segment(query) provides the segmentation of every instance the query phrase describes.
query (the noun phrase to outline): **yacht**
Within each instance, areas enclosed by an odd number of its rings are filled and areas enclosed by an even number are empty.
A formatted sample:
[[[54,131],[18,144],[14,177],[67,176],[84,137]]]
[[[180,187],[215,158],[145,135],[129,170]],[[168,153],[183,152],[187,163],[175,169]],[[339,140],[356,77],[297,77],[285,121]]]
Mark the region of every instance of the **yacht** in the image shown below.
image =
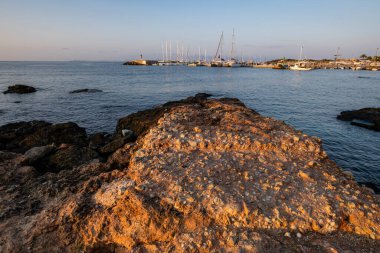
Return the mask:
[[[303,46],[301,46],[300,54],[299,59],[299,60],[294,66],[290,66],[289,68],[290,70],[299,71],[308,71],[313,69],[311,68],[310,68],[302,66],[301,62],[302,56]]]

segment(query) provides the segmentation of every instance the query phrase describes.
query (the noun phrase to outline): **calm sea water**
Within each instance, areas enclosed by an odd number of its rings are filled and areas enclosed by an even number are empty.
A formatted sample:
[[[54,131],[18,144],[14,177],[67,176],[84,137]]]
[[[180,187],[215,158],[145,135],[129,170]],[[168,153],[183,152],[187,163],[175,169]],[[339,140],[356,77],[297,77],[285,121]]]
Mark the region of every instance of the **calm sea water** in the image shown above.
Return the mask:
[[[237,97],[247,105],[263,115],[276,117],[310,135],[317,136],[323,140],[323,144],[330,157],[344,169],[352,171],[359,182],[371,182],[380,188],[380,133],[363,129],[335,119],[336,115],[343,110],[359,109],[365,107],[380,107],[380,72],[341,70],[318,70],[307,72],[298,72],[264,69],[240,68],[236,69],[220,68],[156,67],[123,66],[119,63],[89,62],[0,62],[0,90],[5,90],[7,86],[17,83],[30,85],[39,88],[38,92],[24,95],[8,94],[0,94],[0,126],[9,122],[26,121],[37,119],[56,123],[60,122],[73,121],[86,128],[89,133],[99,131],[113,132],[118,118],[125,116],[133,112],[144,109],[172,100],[182,99],[198,92],[207,92],[219,96]],[[94,88],[103,90],[103,93],[69,94],[72,90],[81,88]]]

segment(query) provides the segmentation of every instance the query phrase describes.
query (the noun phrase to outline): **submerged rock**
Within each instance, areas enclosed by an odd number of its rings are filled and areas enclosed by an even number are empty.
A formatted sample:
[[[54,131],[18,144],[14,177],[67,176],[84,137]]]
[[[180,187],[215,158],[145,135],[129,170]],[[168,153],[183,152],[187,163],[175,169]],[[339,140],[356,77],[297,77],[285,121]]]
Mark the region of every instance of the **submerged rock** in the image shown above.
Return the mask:
[[[36,92],[36,89],[34,87],[20,84],[15,84],[17,85],[8,86],[8,89],[2,93],[5,93],[3,94],[14,93],[20,94],[31,93]]]
[[[363,108],[363,109],[351,111],[344,111],[340,113],[341,114],[337,116],[337,119],[344,121],[351,121],[351,124],[373,130],[378,131],[380,131],[380,108]]]
[[[194,97],[185,100],[172,102],[157,108],[138,113],[120,123],[118,130],[131,129],[140,135],[135,143],[127,143],[113,153],[107,163],[92,162],[54,174],[49,172],[33,179],[33,168],[22,168],[23,154],[4,155],[0,163],[0,232],[0,247],[3,252],[41,252],[277,252],[376,252],[380,250],[380,203],[378,197],[365,188],[360,186],[327,157],[319,139],[305,135],[280,121],[265,117],[246,107],[238,99],[198,99]],[[63,154],[57,164],[65,162]],[[23,171],[30,176],[21,177]],[[137,119],[139,123],[133,123],[132,118]]]
[[[102,90],[96,89],[90,89],[86,88],[84,89],[79,89],[71,91],[70,92],[71,94],[80,93],[93,93],[102,92]]]

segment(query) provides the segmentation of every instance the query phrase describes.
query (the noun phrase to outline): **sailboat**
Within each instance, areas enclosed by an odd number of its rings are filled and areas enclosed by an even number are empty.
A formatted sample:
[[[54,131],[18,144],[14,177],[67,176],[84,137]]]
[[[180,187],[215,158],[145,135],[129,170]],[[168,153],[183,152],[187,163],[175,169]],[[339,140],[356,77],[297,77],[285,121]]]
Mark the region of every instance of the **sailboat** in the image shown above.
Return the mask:
[[[233,31],[232,39],[231,52],[230,59],[224,63],[224,66],[229,67],[241,67],[241,64],[239,63],[238,62],[235,58],[234,51],[235,35],[234,29]]]
[[[222,57],[222,53],[223,39],[223,31],[222,33],[219,42],[218,46],[217,51],[214,58],[211,62],[211,67],[223,67],[225,61]]]
[[[301,71],[308,71],[313,69],[311,68],[303,67],[300,65],[302,57],[303,46],[301,46],[300,54],[299,59],[299,60],[294,66],[290,66],[289,68],[290,70]]]

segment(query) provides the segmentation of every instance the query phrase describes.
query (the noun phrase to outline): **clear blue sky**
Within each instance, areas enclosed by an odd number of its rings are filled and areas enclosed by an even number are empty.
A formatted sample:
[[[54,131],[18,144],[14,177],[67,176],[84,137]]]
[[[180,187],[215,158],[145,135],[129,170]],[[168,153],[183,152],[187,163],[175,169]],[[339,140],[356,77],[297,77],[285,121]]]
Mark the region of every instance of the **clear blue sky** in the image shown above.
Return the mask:
[[[173,56],[177,40],[190,50],[191,55],[197,54],[198,48],[207,49],[209,56],[215,53],[220,34],[224,30],[226,52],[230,47],[232,29],[235,28],[237,52],[247,58],[261,58],[288,57],[297,58],[300,46],[304,46],[305,57],[322,58],[331,57],[339,46],[344,57],[356,57],[363,53],[373,56],[380,45],[380,0],[277,0],[255,1],[251,0],[221,1],[178,1],[164,0],[160,1],[128,0],[0,0],[0,60],[111,60],[122,61],[126,59],[137,58],[141,52],[145,58],[161,58],[161,46],[163,42],[172,40]]]

